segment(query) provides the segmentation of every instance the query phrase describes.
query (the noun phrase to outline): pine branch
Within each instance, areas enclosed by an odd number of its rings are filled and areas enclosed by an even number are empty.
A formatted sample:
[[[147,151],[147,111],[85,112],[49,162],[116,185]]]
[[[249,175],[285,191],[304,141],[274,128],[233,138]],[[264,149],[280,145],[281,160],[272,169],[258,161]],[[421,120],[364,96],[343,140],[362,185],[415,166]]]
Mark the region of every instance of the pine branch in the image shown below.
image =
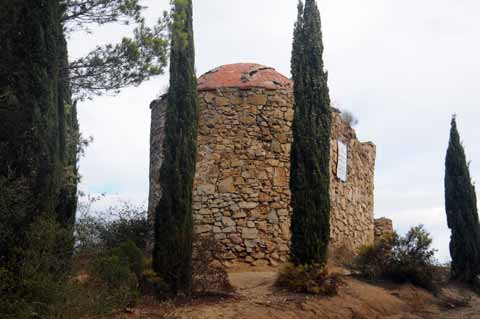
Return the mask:
[[[111,92],[118,93],[120,89],[130,86],[136,86],[156,75],[163,74],[167,63],[169,31],[169,17],[165,14],[152,29],[148,27],[143,22],[134,30],[134,38],[123,38],[121,43],[114,45],[110,44],[103,46],[99,46],[85,56],[70,63],[69,69],[72,91],[76,99],[83,99],[101,95]]]
[[[139,5],[139,0],[63,0],[62,3],[64,10],[64,14],[62,18],[62,22],[66,27],[66,31],[85,30],[89,24],[96,24],[101,25],[113,22],[120,22],[126,24],[133,22],[138,23],[142,22],[141,11],[145,8]]]

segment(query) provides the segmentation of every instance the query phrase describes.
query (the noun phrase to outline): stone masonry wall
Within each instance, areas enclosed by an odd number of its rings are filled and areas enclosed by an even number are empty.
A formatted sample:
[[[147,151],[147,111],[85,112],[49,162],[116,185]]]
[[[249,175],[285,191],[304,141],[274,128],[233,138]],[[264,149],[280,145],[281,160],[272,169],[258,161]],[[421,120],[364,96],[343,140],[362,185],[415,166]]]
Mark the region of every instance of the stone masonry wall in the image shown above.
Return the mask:
[[[393,227],[393,223],[391,219],[385,218],[374,219],[374,232],[375,240],[379,239],[386,236],[392,236],[394,232]]]
[[[280,261],[286,261],[289,249],[291,209],[289,205],[290,200],[289,177],[290,145],[292,141],[291,124],[293,117],[292,101],[293,97],[291,90],[270,91],[263,89],[242,90],[226,88],[211,92],[199,92],[200,104],[200,123],[199,128],[197,169],[194,188],[194,217],[197,233],[205,235],[213,234],[216,240],[222,243],[225,250],[224,260],[239,260],[258,265],[275,264]]]
[[[291,123],[293,119],[293,93],[291,88],[274,90],[255,88],[246,89],[230,88],[221,88],[213,91],[199,91],[200,109],[197,167],[194,185],[194,211],[195,231],[202,236],[214,236],[224,249],[224,262],[229,263],[244,262],[257,266],[270,264],[276,265],[287,260],[289,249],[291,212],[289,183],[290,163],[290,147],[292,140]],[[372,242],[374,234],[373,209],[373,186],[375,155],[375,146],[371,143],[360,143],[357,139],[354,130],[343,122],[338,112],[333,112],[331,151],[331,197],[332,203],[331,226],[331,249],[347,249],[353,252],[362,245]],[[152,104],[152,122],[149,215],[153,219],[152,213],[161,195],[158,173],[163,158],[162,149],[165,105],[159,102]],[[337,138],[348,145],[348,174],[346,183],[336,179],[337,155]]]
[[[364,244],[372,243],[374,238],[374,170],[376,154],[376,146],[371,142],[363,143],[359,142],[353,129],[343,121],[339,112],[335,110],[332,114],[331,155],[331,183],[330,187],[331,205],[331,247],[335,253],[335,249],[345,249],[352,252],[356,251]],[[337,178],[338,140],[347,145],[347,181],[343,182]]]
[[[149,178],[150,182],[149,187],[148,216],[149,220],[153,227],[154,216],[154,212],[161,197],[161,188],[159,183],[160,177],[160,170],[164,157],[163,147],[166,115],[166,107],[167,105],[165,100],[160,99],[152,102],[150,106],[151,110],[151,119],[150,142],[150,159]]]

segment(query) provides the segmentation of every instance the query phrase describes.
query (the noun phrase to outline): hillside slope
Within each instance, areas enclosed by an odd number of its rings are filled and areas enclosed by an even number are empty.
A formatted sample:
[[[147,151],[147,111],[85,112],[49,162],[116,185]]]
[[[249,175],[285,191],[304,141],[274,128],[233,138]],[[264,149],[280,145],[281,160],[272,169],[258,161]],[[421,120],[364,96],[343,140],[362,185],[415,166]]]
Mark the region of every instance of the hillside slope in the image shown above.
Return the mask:
[[[384,287],[375,286],[349,277],[345,277],[345,284],[340,290],[339,295],[332,298],[293,294],[273,288],[276,272],[242,272],[230,274],[231,281],[236,289],[235,295],[231,298],[211,300],[198,300],[186,305],[177,305],[165,304],[140,306],[129,314],[120,314],[118,318],[146,318],[211,319],[218,318],[231,319],[307,319],[311,318],[340,319],[350,318],[355,319],[374,319],[378,318],[397,319],[438,318],[445,319],[462,318],[467,319],[480,318],[480,298],[467,290],[457,287],[451,287],[442,290],[442,297],[437,298],[425,291],[408,285]],[[456,307],[455,305],[469,299],[469,305],[465,307]]]

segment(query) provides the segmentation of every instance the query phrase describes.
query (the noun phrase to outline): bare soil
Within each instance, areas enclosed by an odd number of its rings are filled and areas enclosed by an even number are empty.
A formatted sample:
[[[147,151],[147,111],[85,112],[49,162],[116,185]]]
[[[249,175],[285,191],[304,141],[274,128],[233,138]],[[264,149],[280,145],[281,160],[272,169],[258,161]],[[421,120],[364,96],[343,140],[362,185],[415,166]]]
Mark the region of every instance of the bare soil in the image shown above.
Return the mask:
[[[273,270],[263,272],[242,272],[230,273],[231,284],[236,288],[236,293],[232,297],[219,298],[207,298],[179,304],[167,303],[158,304],[152,303],[147,303],[118,316],[123,319],[153,318],[184,319],[213,319],[217,318],[230,319],[307,319],[311,318],[340,319],[375,319],[379,318],[394,319],[417,319],[424,318],[455,319],[459,318],[466,319],[480,318],[480,298],[465,288],[452,286],[442,289],[441,293],[436,297],[424,290],[408,285],[373,285],[348,276],[344,278],[345,283],[340,289],[338,296],[332,297],[323,297],[290,293],[276,288],[274,284],[277,274]]]

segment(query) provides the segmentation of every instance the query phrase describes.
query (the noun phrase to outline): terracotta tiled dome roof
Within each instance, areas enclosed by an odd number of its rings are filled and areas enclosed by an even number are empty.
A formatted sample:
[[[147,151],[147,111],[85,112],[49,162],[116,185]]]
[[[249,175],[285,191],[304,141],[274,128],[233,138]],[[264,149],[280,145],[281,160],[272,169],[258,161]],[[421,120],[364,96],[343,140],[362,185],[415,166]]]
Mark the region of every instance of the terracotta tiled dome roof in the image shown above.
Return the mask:
[[[221,66],[210,71],[202,75],[198,80],[198,91],[214,90],[218,88],[227,87],[246,89],[255,87],[268,89],[272,90],[292,87],[292,82],[286,77],[279,73],[273,68],[267,67],[259,64],[247,63],[240,63],[236,64],[230,64]]]

